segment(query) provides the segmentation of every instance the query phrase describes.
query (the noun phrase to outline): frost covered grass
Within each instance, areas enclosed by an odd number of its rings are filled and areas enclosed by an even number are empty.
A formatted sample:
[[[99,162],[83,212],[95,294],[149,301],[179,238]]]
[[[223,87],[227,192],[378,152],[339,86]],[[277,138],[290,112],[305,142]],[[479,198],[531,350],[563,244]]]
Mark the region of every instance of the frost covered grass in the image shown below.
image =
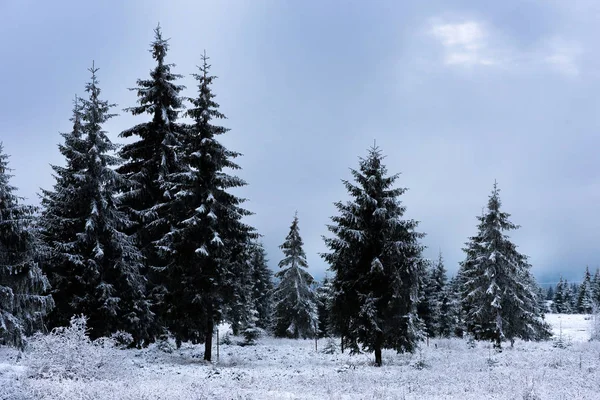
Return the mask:
[[[32,361],[26,352],[19,360],[19,353],[11,349],[0,349],[0,399],[249,399],[530,399],[597,399],[600,388],[600,342],[590,342],[581,335],[572,337],[570,347],[555,348],[552,341],[539,343],[517,341],[512,349],[509,344],[500,354],[493,351],[488,343],[477,343],[476,348],[469,348],[465,340],[453,339],[435,339],[413,354],[397,354],[392,351],[383,351],[383,368],[373,367],[373,354],[351,356],[347,354],[314,352],[314,341],[260,338],[255,346],[239,346],[235,344],[238,338],[232,338],[232,343],[220,345],[220,360],[211,364],[202,361],[202,346],[185,345],[171,353],[158,350],[158,344],[142,350],[124,350],[100,348],[91,351],[112,352],[119,362],[97,365],[97,375],[87,371],[85,376],[40,376],[29,368]],[[585,324],[584,316],[561,316],[563,335],[571,329],[568,320],[574,324]],[[325,348],[327,340],[319,340],[320,349]],[[555,317],[548,316],[554,327]]]

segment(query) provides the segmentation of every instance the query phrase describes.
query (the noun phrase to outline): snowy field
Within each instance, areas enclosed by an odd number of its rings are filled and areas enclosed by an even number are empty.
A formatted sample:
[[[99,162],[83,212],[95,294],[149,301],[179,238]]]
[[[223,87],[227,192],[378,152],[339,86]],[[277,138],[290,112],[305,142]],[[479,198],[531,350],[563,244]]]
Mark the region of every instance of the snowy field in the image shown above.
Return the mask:
[[[48,377],[51,366],[47,365],[50,359],[32,360],[31,354],[20,355],[12,349],[0,348],[0,399],[99,399],[279,399],[569,399],[600,399],[600,342],[588,342],[590,321],[579,315],[548,315],[547,320],[551,322],[557,335],[561,327],[566,348],[555,348],[552,341],[541,343],[516,342],[512,350],[508,344],[502,353],[494,353],[487,342],[470,349],[466,341],[457,339],[433,340],[413,355],[384,351],[384,367],[372,367],[373,355],[325,354],[314,350],[314,341],[263,338],[254,346],[220,345],[220,361],[210,364],[202,361],[201,346],[185,346],[169,354],[158,349],[156,345],[140,351],[132,350],[100,349],[90,353],[89,349],[77,350],[83,355],[65,359],[67,352],[55,353],[60,361],[75,365],[68,378]],[[318,345],[323,349],[327,340],[321,340]],[[88,364],[85,358],[89,356],[93,359]]]

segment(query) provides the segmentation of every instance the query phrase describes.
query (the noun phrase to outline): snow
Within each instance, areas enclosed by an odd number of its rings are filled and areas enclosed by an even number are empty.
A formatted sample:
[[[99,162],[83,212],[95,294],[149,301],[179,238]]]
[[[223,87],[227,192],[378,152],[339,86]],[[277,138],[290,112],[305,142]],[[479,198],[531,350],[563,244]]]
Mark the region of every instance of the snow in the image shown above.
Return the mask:
[[[582,314],[546,314],[545,319],[553,328],[554,337],[561,335],[561,330],[563,336],[568,339],[575,342],[582,342],[590,340],[592,328],[591,316]]]
[[[540,343],[517,341],[513,349],[507,344],[503,352],[495,353],[488,343],[479,342],[471,349],[463,339],[432,339],[413,354],[397,354],[393,351],[383,351],[383,368],[373,367],[373,354],[350,355],[346,353],[325,354],[320,351],[328,344],[326,339],[319,340],[317,353],[313,340],[276,339],[268,337],[260,338],[255,346],[240,346],[235,343],[242,338],[230,337],[230,344],[220,344],[219,360],[209,364],[201,360],[202,345],[184,344],[181,349],[168,353],[159,350],[156,344],[142,350],[113,350],[122,365],[114,369],[110,378],[86,379],[70,379],[32,378],[14,350],[0,347],[0,398],[23,399],[77,399],[86,398],[102,400],[128,399],[265,399],[465,399],[597,399],[600,386],[600,342],[589,342],[581,332],[588,322],[583,315],[550,315],[545,318],[552,323],[555,334],[562,324],[562,332],[573,335],[573,345],[563,349],[553,347],[552,341]],[[226,337],[227,327],[222,325],[218,330],[221,341]]]

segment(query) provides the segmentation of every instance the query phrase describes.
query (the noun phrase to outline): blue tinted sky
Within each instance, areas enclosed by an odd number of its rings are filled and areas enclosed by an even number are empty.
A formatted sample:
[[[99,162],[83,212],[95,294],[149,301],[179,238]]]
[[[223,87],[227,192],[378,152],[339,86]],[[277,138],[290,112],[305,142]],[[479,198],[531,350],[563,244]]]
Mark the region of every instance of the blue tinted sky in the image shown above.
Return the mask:
[[[171,45],[169,60],[177,64],[175,72],[186,75],[187,95],[195,95],[192,74],[204,48],[210,56],[214,73],[219,76],[214,88],[231,132],[222,140],[243,155],[241,175],[250,185],[239,192],[249,199],[248,208],[257,214],[250,219],[263,235],[273,269],[282,256],[277,246],[282,242],[297,209],[311,272],[321,278],[326,266],[317,254],[325,250],[321,238],[334,210],[333,202],[347,198],[340,180],[348,177],[375,138],[386,154],[389,172],[402,172],[398,184],[410,190],[403,196],[408,218],[420,219],[428,257],[435,258],[440,249],[452,274],[463,257],[461,246],[475,231],[476,220],[497,178],[504,207],[522,228],[511,236],[530,259],[541,282],[557,280],[559,271],[572,280],[578,280],[587,263],[594,269],[600,265],[597,248],[600,228],[599,124],[600,62],[597,42],[600,5],[597,1],[351,1],[283,0],[209,1],[65,1],[1,0],[0,127],[0,137],[15,169],[13,182],[30,203],[38,203],[36,192],[53,184],[49,164],[63,163],[57,147],[60,131],[69,131],[71,102],[75,94],[81,94],[93,59],[98,67],[104,98],[117,104],[120,115],[106,125],[116,143],[119,132],[142,120],[119,111],[136,103],[135,93],[128,90],[154,66],[148,48],[158,21]]]

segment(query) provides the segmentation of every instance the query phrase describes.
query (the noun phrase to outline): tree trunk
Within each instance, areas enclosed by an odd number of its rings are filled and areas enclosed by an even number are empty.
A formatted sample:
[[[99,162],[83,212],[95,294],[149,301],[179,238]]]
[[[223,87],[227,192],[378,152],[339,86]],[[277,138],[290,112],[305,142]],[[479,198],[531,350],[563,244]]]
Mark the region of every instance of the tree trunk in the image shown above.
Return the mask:
[[[341,343],[340,341],[341,352],[343,355],[344,351],[344,337],[345,336],[341,335]]]
[[[208,306],[207,321],[205,337],[205,349],[204,360],[210,362],[212,357],[212,341],[214,329],[214,322],[212,309],[212,305]]]
[[[376,344],[375,351],[375,364],[377,367],[381,367],[382,365],[382,353],[381,346],[378,344]]]

